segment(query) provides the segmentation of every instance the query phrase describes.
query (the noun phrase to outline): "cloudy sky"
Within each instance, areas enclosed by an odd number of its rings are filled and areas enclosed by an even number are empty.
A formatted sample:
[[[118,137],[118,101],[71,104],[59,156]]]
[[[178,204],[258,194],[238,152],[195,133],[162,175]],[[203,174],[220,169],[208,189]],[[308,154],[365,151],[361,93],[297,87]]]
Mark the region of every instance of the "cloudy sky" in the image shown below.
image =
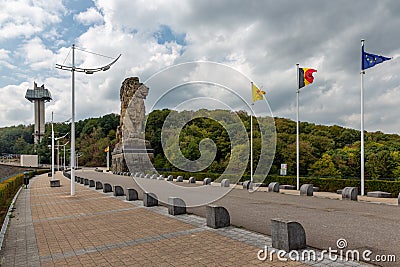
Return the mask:
[[[400,2],[396,0],[344,0],[327,1],[315,0],[246,1],[224,0],[202,1],[68,0],[0,0],[0,127],[33,122],[33,105],[24,98],[26,89],[33,88],[33,82],[44,84],[52,93],[53,101],[47,104],[47,120],[51,119],[49,112],[54,111],[56,122],[70,119],[71,93],[71,73],[55,69],[55,63],[71,65],[70,47],[74,42],[77,47],[111,57],[123,56],[109,71],[92,75],[76,74],[76,109],[77,119],[101,116],[112,112],[119,113],[119,91],[121,83],[127,77],[138,76],[143,82],[157,72],[175,64],[201,60],[225,64],[243,73],[267,92],[266,97],[274,116],[296,119],[296,63],[317,69],[314,83],[302,90],[300,97],[300,115],[302,120],[320,124],[339,125],[360,129],[360,40],[365,39],[366,51],[394,58],[368,70],[365,76],[365,128],[370,131],[381,131],[391,133],[400,133],[400,61]],[[76,64],[82,67],[95,67],[109,64],[110,59],[76,50]],[[157,95],[157,89],[150,88],[150,94]],[[250,92],[250,88],[244,88],[242,93]]]

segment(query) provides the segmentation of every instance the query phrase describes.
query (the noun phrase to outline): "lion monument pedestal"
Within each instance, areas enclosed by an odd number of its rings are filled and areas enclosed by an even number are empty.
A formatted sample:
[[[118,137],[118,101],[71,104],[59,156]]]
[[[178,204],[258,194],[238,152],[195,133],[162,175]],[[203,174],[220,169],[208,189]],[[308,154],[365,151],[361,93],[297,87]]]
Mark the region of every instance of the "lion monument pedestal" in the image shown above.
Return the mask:
[[[131,77],[124,80],[121,87],[120,92],[121,109],[120,124],[117,130],[117,143],[112,153],[112,168],[113,172],[143,172],[153,170],[153,166],[151,162],[153,159],[153,151],[150,146],[149,142],[145,140],[143,126],[145,118],[145,109],[144,100],[148,94],[148,89],[144,84],[140,83],[138,77]]]

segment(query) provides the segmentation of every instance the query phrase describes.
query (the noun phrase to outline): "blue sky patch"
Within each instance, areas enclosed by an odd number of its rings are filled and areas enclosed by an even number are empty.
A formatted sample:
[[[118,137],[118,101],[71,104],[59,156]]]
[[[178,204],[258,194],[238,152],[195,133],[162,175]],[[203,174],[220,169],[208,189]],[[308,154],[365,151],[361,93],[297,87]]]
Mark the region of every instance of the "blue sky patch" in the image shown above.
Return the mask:
[[[185,46],[186,46],[186,42],[185,37],[186,39],[186,33],[183,33],[179,34],[175,32],[167,25],[160,25],[160,30],[156,32],[152,35],[157,39],[157,43],[161,45],[166,43],[169,42],[175,42],[180,45]]]

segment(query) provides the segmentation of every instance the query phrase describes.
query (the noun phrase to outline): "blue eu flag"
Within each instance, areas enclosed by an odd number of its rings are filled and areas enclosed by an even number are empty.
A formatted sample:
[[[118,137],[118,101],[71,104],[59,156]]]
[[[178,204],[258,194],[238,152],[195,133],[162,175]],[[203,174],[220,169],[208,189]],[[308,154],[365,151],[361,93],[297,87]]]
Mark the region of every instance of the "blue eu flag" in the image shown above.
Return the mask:
[[[362,60],[361,64],[362,70],[364,70],[370,68],[387,60],[390,60],[391,58],[386,57],[369,53],[368,53],[364,51],[364,47],[362,47]]]

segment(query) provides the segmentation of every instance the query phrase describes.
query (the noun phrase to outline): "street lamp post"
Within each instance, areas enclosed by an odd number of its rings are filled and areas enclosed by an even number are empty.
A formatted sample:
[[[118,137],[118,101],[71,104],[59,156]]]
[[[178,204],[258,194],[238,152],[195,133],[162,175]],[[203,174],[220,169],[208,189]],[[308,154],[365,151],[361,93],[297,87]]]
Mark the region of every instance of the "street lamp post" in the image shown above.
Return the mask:
[[[60,137],[55,138],[54,136],[54,132],[52,127],[52,141],[53,139],[52,144],[53,150],[54,152],[54,140],[57,141],[57,162],[58,172],[59,170],[59,147],[60,147],[59,143],[59,139],[65,138],[68,134],[68,133]],[[53,158],[52,168],[54,169],[54,160]]]
[[[64,150],[63,161],[63,169],[65,172],[66,168],[66,164],[65,151],[65,147],[69,142],[68,140],[68,142],[63,145],[62,145]]]
[[[76,167],[78,170],[78,161],[81,156],[83,156],[83,153],[79,153],[77,150],[76,157]]]
[[[75,182],[74,184],[75,178],[75,72],[83,72],[86,74],[92,74],[99,71],[106,71],[120,58],[121,54],[109,64],[99,68],[81,68],[75,67],[75,44],[72,44],[72,66],[68,66],[56,64],[56,68],[63,70],[72,71],[72,107],[71,130],[71,161],[70,159],[71,167],[71,177],[70,186],[71,190],[70,195],[73,196],[75,195]]]
[[[57,148],[59,152],[59,148],[62,147],[63,147],[63,152],[64,150],[63,157],[62,159],[59,155],[59,158],[61,158],[61,165],[63,166],[63,170],[65,170],[65,147],[69,142],[68,140],[65,144],[61,145],[59,145],[58,143]],[[65,134],[63,137],[57,138],[60,139],[66,136]],[[58,139],[56,138],[55,138],[56,140]],[[60,167],[57,168],[60,169]]]
[[[52,130],[51,135],[51,151],[52,149],[51,155],[52,153],[51,160],[51,180],[54,180],[54,136],[53,119],[53,111],[52,114],[52,122],[51,126]]]

